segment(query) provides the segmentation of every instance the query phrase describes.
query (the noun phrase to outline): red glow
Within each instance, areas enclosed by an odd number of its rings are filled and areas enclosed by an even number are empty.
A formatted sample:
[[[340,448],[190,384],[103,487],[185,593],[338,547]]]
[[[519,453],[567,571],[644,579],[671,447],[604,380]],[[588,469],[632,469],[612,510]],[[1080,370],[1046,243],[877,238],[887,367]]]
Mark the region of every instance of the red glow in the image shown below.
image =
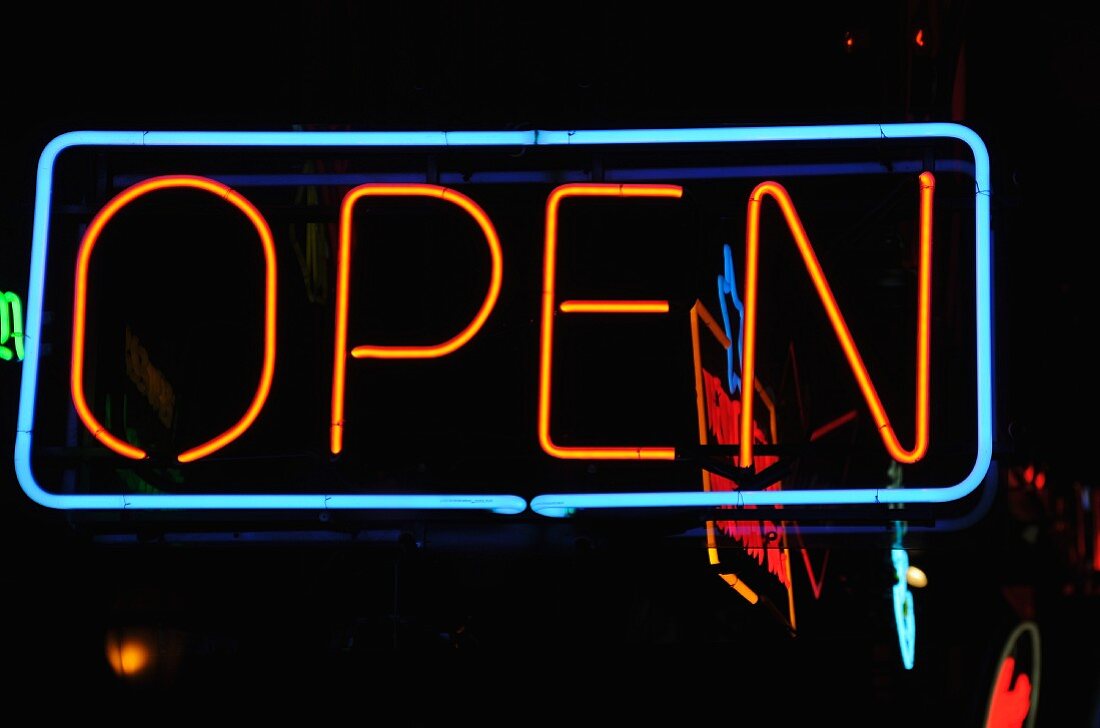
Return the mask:
[[[800,544],[800,549],[812,590],[816,599],[820,599],[821,594],[824,584],[824,580],[831,549],[826,549],[822,563],[820,573],[820,577],[815,577],[814,571],[810,557],[809,552],[806,548],[797,523],[792,521],[793,531]]]
[[[449,340],[439,344],[426,346],[386,346],[364,345],[354,347],[351,352],[352,358],[409,359],[438,358],[452,353],[463,346],[478,333],[494,307],[501,288],[503,268],[500,240],[488,215],[472,200],[456,190],[435,185],[414,183],[404,184],[372,184],[359,185],[346,194],[341,205],[339,258],[338,263],[333,385],[331,405],[330,448],[335,455],[342,451],[346,378],[348,309],[350,293],[350,263],[353,232],[352,214],[356,201],[366,196],[439,198],[456,205],[468,213],[480,226],[489,248],[492,266],[489,286],[484,300],[476,315],[464,329]]]
[[[727,351],[732,345],[722,329],[708,312],[701,302],[697,300],[690,310],[690,319],[692,340],[696,398],[697,430],[699,444],[708,443],[708,433],[702,374],[699,321],[701,317],[716,338]],[[709,563],[716,566],[720,563],[713,522],[709,519],[706,523],[706,541]],[[702,474],[702,482],[705,493],[711,491],[710,473],[704,470]]]
[[[779,548],[785,536],[785,526],[769,521],[730,520],[717,522],[719,529],[742,545],[748,554],[777,578],[786,588],[790,588],[790,579],[784,561],[785,549]],[[741,401],[729,398],[721,380],[704,369],[702,373],[707,425],[717,444],[738,445]],[[729,479],[712,473],[709,477],[711,490],[719,491],[737,490],[737,486]],[[761,456],[754,460],[755,471],[759,472],[778,461],[777,456]],[[768,440],[763,431],[756,426],[754,435],[758,443],[765,444]],[[779,490],[782,484],[776,483],[767,487],[766,490]],[[777,536],[770,542],[766,535],[773,531]]]
[[[931,173],[925,172],[920,175],[920,261],[918,278],[917,379],[915,442],[911,450],[901,446],[833,294],[789,194],[779,183],[771,181],[758,184],[750,196],[747,221],[743,337],[741,433],[740,440],[741,464],[752,462],[753,444],[753,398],[755,374],[760,218],[763,199],[771,196],[779,205],[851,369],[867,403],[885,447],[894,459],[903,463],[914,463],[923,458],[928,446],[931,299],[932,204],[935,181]]]
[[[95,417],[87,404],[84,392],[83,377],[87,301],[88,271],[93,250],[104,228],[116,214],[131,202],[154,191],[172,188],[190,188],[209,192],[232,204],[248,217],[259,235],[264,252],[265,274],[264,356],[260,381],[248,410],[236,424],[214,438],[179,455],[179,462],[189,462],[202,458],[234,441],[250,427],[263,407],[271,387],[275,363],[276,284],[276,258],[273,236],[265,219],[255,206],[240,194],[220,182],[203,177],[186,175],[170,175],[147,179],[124,190],[107,203],[97,214],[85,232],[78,251],[75,284],[70,386],[74,406],[81,421],[96,438],[114,452],[131,459],[143,459],[148,456],[144,451],[125,442],[109,433]]]
[[[820,599],[821,594],[830,553],[830,550],[826,550],[822,565],[820,572],[820,579],[815,578],[814,573],[808,551],[803,547],[801,551],[808,576],[815,599]]]
[[[924,47],[925,43],[923,37],[923,29],[918,29],[915,38],[915,42],[918,47]]]
[[[1094,571],[1100,572],[1100,490],[1090,490],[1090,495],[1093,523],[1093,550],[1092,567]]]
[[[643,460],[671,460],[675,458],[675,449],[671,447],[567,447],[556,445],[550,433],[553,354],[558,223],[561,201],[570,197],[638,197],[681,198],[682,188],[675,185],[623,184],[592,184],[576,183],[562,185],[554,189],[548,197],[546,206],[543,292],[542,296],[538,412],[538,434],[540,445],[546,454],[564,459]],[[587,313],[667,313],[667,301],[572,301],[563,304],[562,312]],[[565,304],[583,307],[566,312]]]
[[[857,413],[854,409],[847,413],[815,429],[811,435],[810,440],[815,441],[844,425],[856,419]]]
[[[1021,728],[1031,707],[1031,682],[1027,674],[1019,674],[1013,682],[1016,661],[1011,656],[1005,658],[1000,669],[992,697],[986,724],[986,728]]]
[[[698,436],[700,445],[705,445],[710,441],[712,433],[718,439],[718,429],[724,430],[726,437],[737,438],[739,431],[735,409],[740,403],[727,397],[722,383],[703,369],[701,357],[700,320],[725,350],[732,349],[732,342],[726,337],[723,329],[699,300],[690,308],[690,315],[695,381]],[[797,629],[795,602],[792,585],[791,566],[785,523],[780,523],[778,527],[756,522],[755,537],[751,533],[742,534],[736,528],[730,529],[727,522],[718,522],[719,529],[741,542],[742,546],[762,564],[767,563],[767,568],[784,584],[787,595],[790,629]],[[721,565],[715,532],[715,520],[706,520],[706,541],[709,564]],[[769,421],[773,441],[776,437],[777,425],[774,404],[764,388],[757,381],[758,393],[769,412]],[[709,493],[720,478],[731,490],[735,484],[704,469],[702,473],[703,490]],[[739,581],[730,581],[735,575],[723,572],[720,577],[752,603],[756,603],[747,593],[738,588]],[[775,532],[775,548],[761,548],[765,539],[760,534]],[[724,408],[734,415],[730,418],[721,413]],[[723,408],[721,398],[728,404]],[[712,427],[712,422],[722,423]],[[738,444],[733,440],[729,444]]]
[[[1036,474],[1034,482],[1035,487],[1039,490],[1043,490],[1045,486],[1046,482],[1046,477],[1045,472],[1041,471]]]

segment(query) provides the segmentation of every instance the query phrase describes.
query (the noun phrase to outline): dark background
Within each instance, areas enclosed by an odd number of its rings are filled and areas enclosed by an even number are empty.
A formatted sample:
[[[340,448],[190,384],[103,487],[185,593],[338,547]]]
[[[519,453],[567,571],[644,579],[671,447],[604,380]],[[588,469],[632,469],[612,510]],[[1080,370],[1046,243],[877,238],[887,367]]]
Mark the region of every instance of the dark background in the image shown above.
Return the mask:
[[[775,721],[837,713],[857,723],[978,724],[1002,639],[1022,617],[1037,619],[1045,639],[1040,725],[1087,725],[1097,706],[1096,579],[1071,547],[1080,528],[1065,506],[1093,483],[1091,448],[1098,392],[1084,344],[1090,331],[1092,171],[1098,159],[1093,120],[1099,104],[1097,36],[1083,19],[1042,7],[1011,11],[993,3],[841,3],[807,9],[587,9],[581,5],[481,8],[368,7],[334,2],[230,12],[223,7],[22,10],[5,20],[7,42],[0,47],[9,130],[3,137],[0,287],[25,293],[35,164],[43,145],[60,132],[85,128],[283,129],[302,123],[357,129],[542,129],[960,120],[975,129],[988,143],[993,164],[997,302],[999,493],[990,515],[969,530],[929,544],[921,560],[933,583],[918,595],[917,670],[899,670],[883,553],[837,534],[820,537],[833,550],[823,600],[808,610],[797,640],[745,606],[697,562],[694,547],[670,542],[643,521],[606,525],[582,535],[555,525],[513,538],[470,522],[433,525],[429,549],[416,522],[380,527],[376,546],[302,542],[174,547],[163,543],[109,546],[26,501],[9,470],[2,480],[12,691],[41,687],[97,693],[118,706],[293,684],[308,693],[357,691],[414,717],[429,695],[449,695],[436,707],[482,710],[499,701],[532,713],[549,702],[580,723],[596,719],[571,701],[570,690],[594,698],[604,719],[662,704],[705,718],[764,711]],[[177,664],[136,685],[117,680],[102,655],[108,630],[148,628]],[[0,429],[12,443],[18,393],[18,365],[0,366]],[[1009,485],[1009,470],[1042,469],[1048,481],[1046,500]],[[924,49],[912,43],[916,28],[926,28]]]

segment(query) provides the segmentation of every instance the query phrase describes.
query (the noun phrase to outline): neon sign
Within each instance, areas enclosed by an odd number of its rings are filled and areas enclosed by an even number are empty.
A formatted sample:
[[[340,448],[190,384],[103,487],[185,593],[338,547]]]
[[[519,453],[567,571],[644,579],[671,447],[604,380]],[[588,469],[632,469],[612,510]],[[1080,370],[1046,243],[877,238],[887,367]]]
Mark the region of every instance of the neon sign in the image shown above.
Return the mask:
[[[32,443],[37,434],[35,402],[41,391],[41,347],[55,167],[64,151],[86,147],[180,150],[350,149],[413,150],[652,146],[747,149],[761,143],[952,139],[966,143],[973,155],[973,232],[975,458],[966,477],[898,490],[827,483],[822,488],[694,491],[690,481],[669,482],[662,490],[537,495],[530,503],[537,513],[557,516],[576,508],[740,506],[945,502],[958,499],[977,488],[989,465],[992,425],[988,161],[982,142],[972,131],[950,123],[724,129],[618,130],[562,132],[419,132],[401,133],[303,132],[73,132],[50,142],[40,160],[26,326],[26,345],[15,462],[20,485],[35,501],[56,508],[239,508],[272,509],[466,508],[518,512],[527,506],[524,497],[486,492],[476,481],[454,494],[378,492],[388,487],[368,478],[309,493],[264,488],[262,483],[238,492],[227,482],[220,492],[175,492],[160,494],[119,494],[98,483],[89,492],[55,493],[39,484],[34,471]],[[501,241],[495,211],[481,197],[440,184],[372,179],[370,174],[353,175],[339,212],[339,249],[331,353],[331,402],[327,419],[329,454],[348,455],[346,414],[347,358],[391,360],[404,367],[422,366],[401,360],[458,359],[481,345],[499,315],[508,240]],[[368,197],[419,197],[430,203],[447,202],[473,219],[489,251],[489,281],[476,313],[440,344],[384,346],[349,329],[349,310],[365,290],[353,284],[352,246],[356,233],[355,204]],[[536,311],[538,351],[530,438],[546,461],[648,461],[637,466],[675,464],[682,454],[675,441],[622,444],[561,436],[554,378],[572,328],[614,316],[655,322],[680,321],[685,311],[659,287],[635,297],[574,295],[569,285],[576,272],[560,263],[559,255],[570,255],[570,239],[561,239],[561,210],[588,207],[588,198],[605,198],[615,206],[651,205],[684,206],[685,185],[641,182],[568,182],[527,172],[507,173],[523,184],[555,183],[537,190],[544,204],[541,288]],[[248,402],[224,430],[205,433],[171,455],[180,465],[206,460],[250,438],[272,392],[277,363],[278,242],[264,199],[234,190],[223,177],[176,174],[136,179],[98,211],[80,240],[76,261],[69,381],[72,402],[85,429],[105,448],[124,460],[150,460],[150,452],[109,431],[85,388],[89,309],[95,306],[91,268],[96,242],[115,216],[130,203],[165,189],[184,188],[214,196],[230,214],[241,217],[259,238],[263,272],[261,368]],[[758,253],[761,203],[766,195],[778,202],[887,451],[904,459],[921,459],[928,447],[932,211],[933,177],[920,176],[920,243],[915,440],[907,450],[897,437],[790,198],[777,182],[765,182],[749,197],[744,303],[739,306],[731,261],[718,287],[744,315],[739,347],[740,375],[735,373],[730,347],[726,378],[741,383],[739,464],[755,463],[751,427],[757,363]],[[559,491],[567,481],[558,478],[541,492]],[[732,334],[729,312],[723,298],[723,322]],[[835,165],[827,173],[848,174]]]
[[[22,305],[19,296],[12,292],[6,292],[0,291],[0,359],[8,361],[14,358],[18,361],[23,361],[25,355],[24,344],[23,319]],[[10,341],[10,349],[8,345]]]

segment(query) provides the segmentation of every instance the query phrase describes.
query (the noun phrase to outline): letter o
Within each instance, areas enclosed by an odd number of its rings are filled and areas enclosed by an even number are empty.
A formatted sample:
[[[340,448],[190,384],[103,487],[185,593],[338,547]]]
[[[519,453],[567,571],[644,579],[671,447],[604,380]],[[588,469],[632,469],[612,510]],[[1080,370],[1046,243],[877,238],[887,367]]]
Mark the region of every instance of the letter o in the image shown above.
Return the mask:
[[[240,420],[231,427],[210,440],[179,455],[179,462],[190,462],[206,456],[231,443],[250,427],[264,405],[273,381],[275,357],[277,270],[273,236],[266,220],[256,207],[242,195],[222,183],[205,177],[186,175],[171,175],[151,178],[135,184],[118,194],[99,211],[85,232],[78,251],[74,292],[73,332],[70,385],[73,402],[80,420],[97,439],[114,452],[131,459],[145,459],[148,453],[109,433],[92,413],[86,402],[83,383],[88,273],[92,252],[104,228],[117,213],[134,200],[158,190],[177,188],[187,188],[205,191],[220,197],[240,210],[251,222],[260,238],[264,253],[265,271],[264,355],[260,380],[250,405]]]

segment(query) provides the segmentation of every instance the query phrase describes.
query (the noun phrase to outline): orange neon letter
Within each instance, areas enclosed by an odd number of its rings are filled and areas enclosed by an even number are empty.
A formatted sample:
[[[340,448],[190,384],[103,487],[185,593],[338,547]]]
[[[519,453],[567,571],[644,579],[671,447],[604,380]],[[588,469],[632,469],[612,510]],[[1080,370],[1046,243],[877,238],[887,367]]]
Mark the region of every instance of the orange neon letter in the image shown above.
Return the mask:
[[[932,207],[935,179],[930,172],[920,174],[920,253],[918,291],[916,427],[913,449],[903,448],[894,432],[887,414],[819,263],[807,234],[787,191],[772,180],[759,184],[750,195],[747,221],[743,342],[741,434],[739,463],[744,467],[752,462],[753,402],[756,337],[757,282],[760,214],[763,198],[770,196],[778,203],[849,364],[871,412],[886,449],[897,462],[914,463],[923,458],[928,449],[929,406],[930,334],[932,239]]]
[[[353,358],[422,359],[443,357],[459,349],[475,336],[485,323],[498,298],[502,282],[503,268],[501,247],[498,235],[488,215],[470,198],[453,189],[429,184],[378,184],[370,183],[358,186],[347,193],[341,205],[333,382],[331,410],[330,444],[333,455],[341,452],[343,439],[349,290],[352,234],[352,214],[354,205],[360,198],[370,196],[439,198],[456,205],[464,210],[477,222],[486,238],[491,258],[491,275],[488,291],[477,314],[465,328],[452,338],[442,343],[428,346],[357,346],[350,351]]]
[[[86,402],[83,382],[88,276],[89,263],[96,243],[108,222],[125,206],[136,199],[154,191],[172,188],[188,188],[206,191],[224,199],[242,211],[252,223],[260,237],[265,260],[264,356],[260,381],[252,401],[244,416],[233,426],[207,442],[178,455],[178,460],[185,463],[200,459],[234,441],[249,428],[263,407],[271,387],[275,365],[276,277],[276,258],[272,233],[265,219],[251,202],[224,184],[205,177],[184,175],[171,175],[151,178],[138,183],[121,192],[99,211],[85,232],[79,248],[76,268],[70,388],[75,408],[80,419],[99,441],[117,453],[131,459],[147,458],[145,451],[127,443],[108,432],[92,413]]]
[[[670,460],[675,458],[675,449],[671,447],[561,447],[553,442],[550,432],[552,366],[553,360],[553,322],[555,311],[556,260],[558,216],[561,201],[568,197],[642,197],[681,198],[683,188],[673,185],[626,184],[591,184],[564,184],[553,190],[547,201],[546,214],[540,357],[538,423],[538,436],[541,447],[549,455],[565,459],[598,459],[617,460],[632,459],[655,460]],[[561,308],[562,313],[668,313],[668,301],[586,301],[563,301]]]

